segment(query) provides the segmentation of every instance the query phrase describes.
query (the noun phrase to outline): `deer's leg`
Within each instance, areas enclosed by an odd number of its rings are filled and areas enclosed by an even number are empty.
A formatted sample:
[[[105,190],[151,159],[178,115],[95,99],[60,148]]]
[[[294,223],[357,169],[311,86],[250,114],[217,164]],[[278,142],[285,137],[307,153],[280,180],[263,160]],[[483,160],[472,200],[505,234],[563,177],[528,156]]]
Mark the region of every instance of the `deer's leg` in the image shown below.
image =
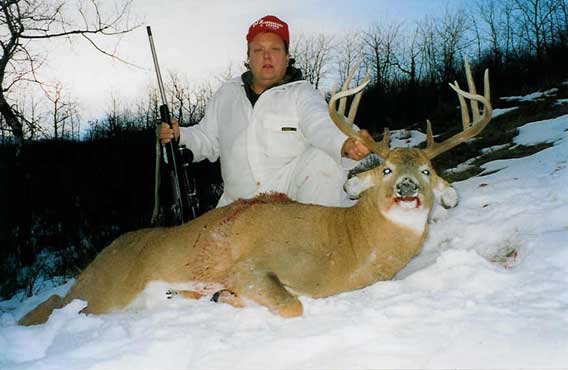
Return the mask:
[[[193,282],[192,286],[187,288],[177,289],[172,288],[168,290],[165,294],[168,299],[174,298],[175,296],[179,296],[183,298],[190,299],[199,299],[205,296],[209,296],[216,292],[224,289],[224,286],[221,284],[213,282]]]
[[[294,317],[302,315],[303,311],[301,302],[284,287],[278,278],[274,273],[263,271],[250,271],[250,269],[245,269],[249,271],[236,271],[230,277],[227,285],[230,291],[234,292],[238,296],[251,300],[258,304],[265,306],[278,315],[285,317]]]
[[[246,306],[245,302],[237,295],[233,292],[226,289],[224,289],[217,292],[212,296],[211,300],[215,302],[226,303],[238,308],[241,308]]]
[[[201,293],[196,291],[188,290],[177,290],[171,289],[166,292],[166,296],[169,300],[170,299],[178,295],[184,298],[189,299],[199,299],[205,295]]]

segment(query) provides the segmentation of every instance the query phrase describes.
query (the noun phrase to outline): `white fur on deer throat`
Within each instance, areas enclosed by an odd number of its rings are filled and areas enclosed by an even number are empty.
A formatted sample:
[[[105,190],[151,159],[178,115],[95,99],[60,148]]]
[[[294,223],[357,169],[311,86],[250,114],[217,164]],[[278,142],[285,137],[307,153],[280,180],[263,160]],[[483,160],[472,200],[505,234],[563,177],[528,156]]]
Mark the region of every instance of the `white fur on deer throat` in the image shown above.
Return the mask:
[[[419,234],[423,233],[427,224],[428,210],[423,207],[419,208],[414,208],[416,203],[414,202],[399,202],[400,205],[394,205],[385,212],[383,214],[388,220],[395,224],[409,229]],[[404,203],[412,203],[408,205]]]

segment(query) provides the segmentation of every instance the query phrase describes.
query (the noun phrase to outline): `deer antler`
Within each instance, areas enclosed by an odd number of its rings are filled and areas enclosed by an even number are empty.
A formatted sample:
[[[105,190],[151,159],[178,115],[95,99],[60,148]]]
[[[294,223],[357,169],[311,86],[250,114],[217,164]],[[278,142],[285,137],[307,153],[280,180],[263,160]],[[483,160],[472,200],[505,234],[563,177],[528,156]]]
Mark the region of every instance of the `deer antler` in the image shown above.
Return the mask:
[[[389,151],[389,132],[386,128],[383,139],[379,142],[374,141],[373,139],[361,136],[352,126],[363,91],[369,82],[369,76],[367,75],[361,84],[355,88],[349,89],[349,85],[357,68],[357,64],[350,72],[340,91],[336,93],[334,88],[331,98],[328,105],[330,117],[335,124],[345,135],[362,143],[371,151],[375,153],[382,158],[386,158]],[[347,102],[347,96],[355,95],[349,111],[348,116],[344,116]],[[336,111],[336,103],[339,99],[339,106]]]
[[[488,70],[486,69],[484,75],[484,96],[477,94],[475,86],[467,58],[465,64],[469,92],[463,91],[458,85],[457,81],[449,85],[458,95],[461,110],[463,131],[438,144],[434,141],[431,124],[427,119],[427,146],[423,151],[429,159],[433,158],[444,152],[449,150],[471,138],[477,136],[487,125],[491,119],[492,112],[492,108],[490,100],[490,91]],[[470,100],[473,122],[471,121],[466,101],[466,98]],[[478,103],[483,104],[483,114],[480,115]]]

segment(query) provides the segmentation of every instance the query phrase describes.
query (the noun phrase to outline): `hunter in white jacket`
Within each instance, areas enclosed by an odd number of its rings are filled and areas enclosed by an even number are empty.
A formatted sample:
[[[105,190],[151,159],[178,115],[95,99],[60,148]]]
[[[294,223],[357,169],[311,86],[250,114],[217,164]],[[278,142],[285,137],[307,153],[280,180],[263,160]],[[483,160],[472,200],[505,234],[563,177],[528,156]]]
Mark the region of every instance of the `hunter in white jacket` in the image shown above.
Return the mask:
[[[220,159],[222,175],[224,182],[224,192],[218,206],[222,206],[240,198],[251,198],[263,192],[280,192],[299,202],[338,206],[351,204],[343,190],[343,184],[346,179],[346,169],[342,168],[341,149],[347,137],[339,131],[329,117],[328,108],[321,94],[305,80],[297,81],[270,88],[260,96],[253,107],[246,94],[243,80],[239,77],[226,82],[213,97],[208,104],[205,116],[199,124],[191,127],[181,127],[180,143],[193,151],[195,161]]]
[[[247,199],[266,192],[286,193],[289,198],[300,202],[333,206],[346,206],[352,204],[343,190],[347,169],[342,167],[342,156],[359,161],[370,152],[362,143],[347,137],[336,127],[329,117],[327,105],[322,95],[303,79],[299,70],[290,66],[288,25],[276,17],[268,15],[251,24],[247,36],[247,54],[249,70],[240,77],[227,81],[209,101],[204,118],[199,124],[191,127],[181,128],[173,121],[171,129],[167,123],[162,124],[160,139],[163,144],[174,138],[179,138],[180,142],[193,152],[195,161],[206,159],[213,161],[220,159],[224,188],[224,193],[217,206],[223,206],[241,198]]]

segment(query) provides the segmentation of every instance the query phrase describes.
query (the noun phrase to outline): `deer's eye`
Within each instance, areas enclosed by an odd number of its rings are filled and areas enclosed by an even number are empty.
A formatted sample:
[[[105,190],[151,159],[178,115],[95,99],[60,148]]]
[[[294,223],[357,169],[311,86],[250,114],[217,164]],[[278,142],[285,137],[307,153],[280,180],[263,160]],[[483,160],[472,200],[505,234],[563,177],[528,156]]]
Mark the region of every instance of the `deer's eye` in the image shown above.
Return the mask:
[[[385,168],[384,170],[383,168],[383,175],[386,175],[384,176],[391,174],[392,172],[393,171],[389,168]]]
[[[427,169],[425,169],[421,171],[424,175],[429,176],[431,175],[431,172]]]

